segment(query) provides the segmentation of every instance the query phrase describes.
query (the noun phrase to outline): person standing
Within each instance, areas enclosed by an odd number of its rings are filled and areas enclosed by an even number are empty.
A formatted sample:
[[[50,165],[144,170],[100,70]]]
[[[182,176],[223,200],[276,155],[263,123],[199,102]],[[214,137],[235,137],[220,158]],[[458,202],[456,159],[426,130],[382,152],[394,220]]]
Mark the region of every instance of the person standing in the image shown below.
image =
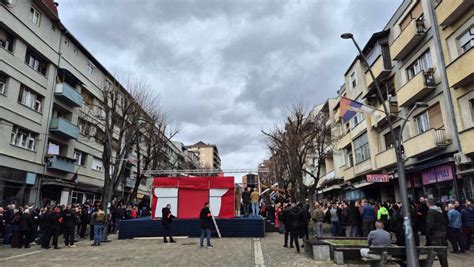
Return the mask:
[[[49,222],[51,229],[50,235],[53,239],[52,244],[54,249],[59,249],[58,244],[58,239],[61,229],[61,224],[63,219],[60,212],[60,208],[59,207],[55,207],[53,211],[49,217]]]
[[[19,233],[18,248],[22,248],[23,245],[25,248],[29,248],[30,238],[31,231],[33,230],[33,219],[28,209],[25,209],[23,213],[23,214],[20,215],[19,220]]]
[[[210,243],[211,237],[211,230],[213,222],[211,212],[209,208],[209,204],[210,203],[206,202],[200,212],[201,231],[200,242],[200,247],[204,247],[203,246],[204,237],[206,236],[207,244],[207,248],[212,248],[211,241]]]
[[[334,236],[339,236],[340,230],[340,224],[339,220],[340,214],[341,211],[338,208],[336,203],[333,203],[328,211],[330,219],[331,225],[331,234]]]
[[[466,203],[465,208],[461,211],[462,223],[462,227],[464,235],[466,250],[470,250],[470,248],[472,240],[472,235],[474,235],[474,207],[471,201],[466,201]]]
[[[290,235],[291,229],[290,221],[289,208],[288,204],[284,204],[283,210],[281,216],[280,221],[283,222],[284,226],[284,246],[282,247],[288,247],[288,240]],[[293,248],[293,241],[290,237],[290,248]]]
[[[51,227],[50,221],[51,209],[48,205],[46,208],[41,211],[39,220],[40,222],[41,242],[41,247],[45,249],[49,249],[50,247]]]
[[[383,222],[387,231],[390,229],[389,222],[390,216],[385,204],[381,203],[379,208],[377,212],[377,220]]]
[[[349,202],[348,213],[348,224],[346,227],[346,236],[352,237],[356,237],[358,235],[359,231],[359,222],[360,214],[355,204],[355,203],[354,199]]]
[[[375,219],[375,210],[373,206],[368,201],[364,201],[364,203],[361,211],[362,219],[362,224],[363,236],[368,236],[368,233],[373,230],[373,227]]]
[[[250,194],[249,190],[247,186],[244,191],[243,193],[242,191],[242,200],[244,212],[244,217],[248,217],[250,213],[249,211],[250,207],[251,197],[251,192]]]
[[[322,238],[323,234],[323,224],[325,215],[323,210],[319,203],[316,203],[312,214],[312,219],[314,223],[314,228],[315,238],[319,238],[318,239]]]
[[[172,222],[175,217],[171,212],[171,206],[172,205],[168,204],[162,209],[162,224],[164,228],[164,243],[168,243],[167,237],[169,237],[170,241],[168,242],[173,243],[177,242],[173,239],[172,235],[171,226]]]
[[[94,233],[94,240],[93,244],[90,245],[92,246],[100,246],[103,236],[104,225],[106,220],[106,218],[104,210],[99,206],[98,205],[98,209],[96,212],[92,213],[90,222],[93,227]]]
[[[349,221],[349,208],[347,204],[348,203],[343,202],[342,203],[340,206],[340,218],[339,222],[340,224],[339,235],[349,237],[351,229]]]
[[[444,216],[442,212],[441,208],[435,205],[434,199],[427,199],[426,203],[429,209],[428,210],[426,220],[426,228],[427,246],[447,246],[446,237],[446,224]],[[443,254],[438,254],[439,259],[441,267],[448,267],[447,255]]]
[[[260,194],[258,193],[256,188],[254,188],[253,191],[250,196],[251,200],[252,210],[252,216],[258,216],[259,211],[259,207],[258,202],[259,202]]]
[[[448,210],[447,214],[448,218],[448,236],[453,248],[453,253],[465,253],[465,249],[464,240],[461,230],[462,223],[461,214],[455,207],[454,204],[448,204]]]
[[[300,253],[300,248],[298,239],[300,234],[302,230],[302,226],[303,216],[301,209],[294,203],[291,204],[291,208],[289,211],[289,223],[291,228],[290,229],[290,244],[295,244],[297,253]]]
[[[76,217],[77,216],[73,210],[72,209],[70,205],[69,204],[63,212],[63,231],[65,243],[66,248],[67,247],[75,247],[74,243],[75,233],[75,225],[77,220]]]

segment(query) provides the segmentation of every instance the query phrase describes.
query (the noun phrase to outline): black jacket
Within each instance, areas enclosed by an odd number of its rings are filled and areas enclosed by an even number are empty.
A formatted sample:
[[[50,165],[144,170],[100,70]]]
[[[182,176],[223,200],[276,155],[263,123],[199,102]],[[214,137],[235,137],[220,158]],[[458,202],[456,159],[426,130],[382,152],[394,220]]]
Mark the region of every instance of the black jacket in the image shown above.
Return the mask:
[[[42,230],[49,229],[50,227],[50,221],[51,211],[48,211],[40,215],[39,219],[40,223],[40,229]]]
[[[291,229],[291,231],[300,231],[303,224],[304,219],[303,214],[300,208],[298,207],[292,207],[289,211],[288,217],[289,217],[288,221],[290,225]]]
[[[250,203],[251,198],[250,197],[251,193],[249,191],[245,191],[243,192],[242,193],[242,199],[243,203]]]
[[[69,209],[65,209],[63,213],[63,223],[64,227],[74,227],[76,224],[77,219],[76,218],[77,215],[76,214],[73,210]]]
[[[175,218],[176,217],[172,215],[170,209],[169,209],[166,207],[165,206],[162,210],[162,225],[168,225],[172,223],[173,218]]]
[[[358,225],[360,220],[360,213],[355,204],[353,201],[350,202],[348,213],[348,225]]]
[[[426,223],[426,227],[427,235],[431,237],[439,237],[443,238],[446,237],[446,224],[444,216],[440,208],[436,207],[437,208],[430,208],[427,213]]]
[[[24,213],[20,216],[19,221],[19,230],[22,231],[29,231],[33,230],[33,219],[31,215],[32,214]]]
[[[339,221],[342,226],[346,226],[350,225],[350,219],[349,208],[343,208],[340,213],[339,220]]]
[[[62,216],[59,212],[52,212],[50,216],[49,217],[49,222],[51,229],[59,229],[61,228]]]
[[[201,211],[200,214],[201,228],[204,229],[211,229],[213,224],[212,217],[211,213],[208,207],[204,207]]]

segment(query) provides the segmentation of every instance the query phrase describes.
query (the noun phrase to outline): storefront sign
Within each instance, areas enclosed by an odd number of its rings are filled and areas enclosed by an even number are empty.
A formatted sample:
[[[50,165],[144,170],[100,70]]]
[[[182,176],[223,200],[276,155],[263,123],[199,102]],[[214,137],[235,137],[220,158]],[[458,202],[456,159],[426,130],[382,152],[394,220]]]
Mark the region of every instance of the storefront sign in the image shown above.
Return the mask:
[[[373,183],[377,183],[388,182],[390,181],[391,175],[387,174],[368,174],[367,177],[367,182]]]
[[[26,176],[26,180],[25,183],[27,184],[34,185],[36,182],[36,175],[37,177],[36,173],[33,173],[27,172]]]
[[[421,175],[422,175],[423,185],[432,184],[432,183],[441,182],[445,181],[452,180],[454,176],[453,177],[452,166],[449,164],[444,164],[427,170],[422,172]]]
[[[347,201],[353,200],[357,200],[365,198],[365,196],[364,192],[358,189],[350,191],[347,191],[345,194],[345,200],[349,200]]]

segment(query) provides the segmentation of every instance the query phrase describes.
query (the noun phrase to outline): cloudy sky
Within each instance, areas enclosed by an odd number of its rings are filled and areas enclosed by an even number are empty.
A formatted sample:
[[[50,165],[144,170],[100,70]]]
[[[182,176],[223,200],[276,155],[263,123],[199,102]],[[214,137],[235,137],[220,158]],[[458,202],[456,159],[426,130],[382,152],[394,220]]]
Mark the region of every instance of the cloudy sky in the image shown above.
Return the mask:
[[[224,169],[243,168],[255,168],[259,162],[268,156],[260,129],[271,129],[276,122],[282,121],[285,109],[293,103],[302,101],[309,106],[317,105],[330,97],[334,97],[343,79],[343,74],[357,53],[352,44],[339,38],[342,32],[352,32],[363,46],[372,33],[383,28],[402,0],[287,0],[283,1],[249,0],[162,0],[113,0],[59,0],[60,19],[74,35],[109,69],[143,76],[160,95],[163,107],[172,123],[179,126],[179,133],[174,139],[190,144],[200,141],[217,144],[220,152]]]

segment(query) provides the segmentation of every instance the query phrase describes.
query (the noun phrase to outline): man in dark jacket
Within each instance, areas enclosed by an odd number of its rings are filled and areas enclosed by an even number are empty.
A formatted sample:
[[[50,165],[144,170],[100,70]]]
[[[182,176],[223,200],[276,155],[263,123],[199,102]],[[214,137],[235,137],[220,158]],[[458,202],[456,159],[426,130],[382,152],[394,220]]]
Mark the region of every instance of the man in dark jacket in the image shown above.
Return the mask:
[[[474,233],[474,207],[471,201],[466,201],[466,205],[464,209],[462,209],[461,213],[462,223],[462,227],[465,240],[465,246],[466,250],[470,250],[470,248],[472,240],[472,236]]]
[[[281,218],[279,218],[284,224],[284,246],[282,247],[288,247],[288,239],[290,234],[291,228],[290,222],[289,219],[289,208],[288,204],[284,204],[283,210],[281,214]],[[290,247],[293,248],[293,242],[290,238]]]
[[[79,232],[80,238],[85,238],[85,237],[87,226],[89,223],[89,216],[87,206],[83,205],[81,210],[80,217],[80,230]]]
[[[39,219],[40,223],[41,241],[41,247],[45,249],[49,249],[50,248],[49,243],[50,243],[51,231],[50,218],[51,214],[51,210],[49,206],[48,206],[40,212],[40,216]]]
[[[244,217],[248,217],[250,212],[250,205],[251,197],[250,199],[251,192],[250,194],[249,190],[247,186],[244,191],[243,193],[242,191],[242,200],[244,212]]]
[[[33,228],[33,219],[28,209],[26,209],[20,217],[19,220],[19,237],[18,246],[20,249],[24,245],[25,248],[29,248],[30,239],[30,235]]]
[[[206,201],[205,205],[200,212],[201,230],[200,243],[200,247],[203,247],[204,236],[206,236],[207,241],[207,245],[208,249],[213,247],[210,242],[211,238],[211,230],[213,222],[212,215],[209,208],[209,203],[207,202]]]
[[[356,206],[355,205],[355,201],[351,200],[349,204],[348,211],[348,224],[346,227],[346,236],[354,237],[358,236],[359,232],[359,227],[358,227],[360,219],[360,214]]]
[[[173,243],[177,242],[172,238],[171,226],[172,222],[175,217],[171,212],[171,206],[172,205],[168,204],[162,210],[162,224],[164,228],[164,243],[168,243],[167,237],[169,237],[170,241],[168,242]]]
[[[63,224],[62,222],[63,227],[63,231],[65,242],[65,246],[68,247],[75,247],[74,243],[75,233],[75,225],[77,220],[75,212],[72,209],[70,205],[69,204],[63,212]]]
[[[426,201],[429,208],[427,213],[426,224],[426,228],[427,246],[447,246],[446,235],[446,224],[442,209],[435,205],[434,199],[429,199]],[[441,267],[448,267],[447,255],[443,254],[444,255],[438,255]]]
[[[303,238],[309,239],[309,230],[308,227],[310,218],[311,220],[311,215],[309,212],[309,208],[301,203],[299,203],[298,206],[300,208],[301,212],[301,230],[300,237]],[[304,246],[303,244],[302,247]]]
[[[290,244],[294,242],[294,243],[296,247],[297,253],[300,253],[300,249],[299,242],[298,238],[301,232],[302,228],[303,220],[304,222],[303,214],[300,208],[294,203],[291,204],[291,208],[289,211],[289,221],[288,219],[290,226]]]
[[[61,224],[63,219],[59,207],[55,207],[53,211],[49,217],[49,222],[51,229],[51,235],[53,239],[52,244],[54,248],[55,249],[59,249],[58,244],[58,237],[60,233],[61,229]]]

